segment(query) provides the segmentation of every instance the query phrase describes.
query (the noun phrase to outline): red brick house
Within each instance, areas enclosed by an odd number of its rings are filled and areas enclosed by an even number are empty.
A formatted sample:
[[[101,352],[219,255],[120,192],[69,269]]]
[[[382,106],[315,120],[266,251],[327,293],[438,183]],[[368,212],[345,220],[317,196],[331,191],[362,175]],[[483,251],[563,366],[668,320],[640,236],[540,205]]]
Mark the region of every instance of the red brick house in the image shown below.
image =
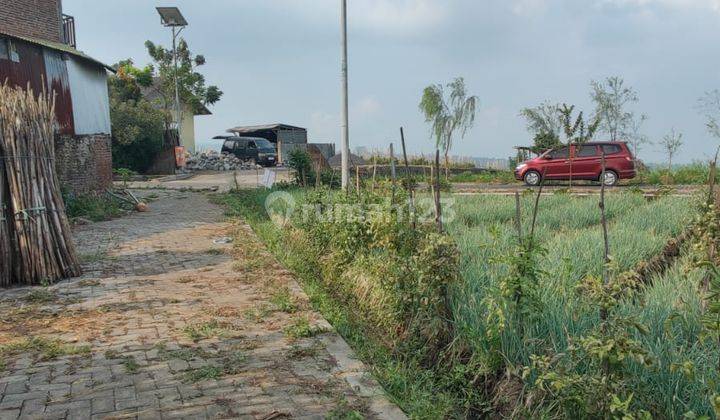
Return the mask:
[[[61,0],[0,0],[0,84],[4,81],[24,88],[28,86],[35,92],[51,92],[55,95],[56,133],[55,143],[56,155],[56,169],[62,185],[70,191],[80,193],[105,190],[112,182],[111,138],[107,75],[111,68],[76,49],[74,18],[63,14]]]

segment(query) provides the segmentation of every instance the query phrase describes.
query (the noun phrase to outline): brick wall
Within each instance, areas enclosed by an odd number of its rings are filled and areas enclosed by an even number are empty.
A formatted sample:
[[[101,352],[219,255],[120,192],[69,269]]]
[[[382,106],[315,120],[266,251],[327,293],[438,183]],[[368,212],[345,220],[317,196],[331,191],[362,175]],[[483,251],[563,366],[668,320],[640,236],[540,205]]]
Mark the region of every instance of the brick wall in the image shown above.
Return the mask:
[[[62,42],[61,5],[61,0],[0,0],[0,31],[14,35],[39,38],[55,42]]]
[[[102,191],[111,186],[112,180],[111,136],[107,134],[75,136],[58,135],[55,139],[56,170],[62,187],[68,191],[79,194]]]

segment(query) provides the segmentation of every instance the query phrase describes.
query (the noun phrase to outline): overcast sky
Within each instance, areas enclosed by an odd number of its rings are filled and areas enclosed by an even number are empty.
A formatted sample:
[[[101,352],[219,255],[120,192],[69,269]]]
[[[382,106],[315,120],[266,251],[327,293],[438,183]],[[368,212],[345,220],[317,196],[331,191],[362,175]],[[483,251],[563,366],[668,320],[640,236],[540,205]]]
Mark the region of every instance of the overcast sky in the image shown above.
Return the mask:
[[[390,141],[399,141],[398,126],[404,126],[409,149],[415,152],[431,152],[433,145],[417,107],[423,87],[431,83],[448,82],[455,76],[464,76],[470,92],[481,99],[475,127],[452,150],[458,154],[503,158],[512,154],[512,146],[532,141],[518,110],[545,100],[571,103],[588,112],[592,111],[589,94],[591,80],[619,74],[641,97],[635,111],[649,115],[644,131],[655,142],[674,127],[684,134],[685,142],[677,160],[687,162],[708,157],[718,142],[708,136],[694,105],[703,92],[720,86],[720,0],[348,0],[350,115],[350,146],[386,147]],[[204,54],[208,63],[201,68],[208,82],[225,91],[221,101],[210,108],[214,115],[196,117],[196,137],[199,145],[214,144],[207,140],[233,126],[278,122],[307,127],[310,142],[339,142],[340,84],[339,0],[180,0],[158,3],[142,0],[105,1],[89,0],[63,0],[64,13],[75,16],[78,48],[109,64],[131,56],[140,66],[149,60],[143,44],[146,39],[170,45],[170,31],[162,27],[153,6],[178,6],[191,25],[182,32],[194,52]],[[659,145],[647,145],[639,156],[649,162],[664,159]]]

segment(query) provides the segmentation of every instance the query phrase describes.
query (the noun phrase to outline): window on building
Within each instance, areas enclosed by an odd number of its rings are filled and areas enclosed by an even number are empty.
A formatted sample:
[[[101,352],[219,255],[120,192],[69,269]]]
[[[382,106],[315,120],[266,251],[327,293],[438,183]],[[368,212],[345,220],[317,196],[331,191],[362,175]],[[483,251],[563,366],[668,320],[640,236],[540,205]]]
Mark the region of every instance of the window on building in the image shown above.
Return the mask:
[[[6,38],[0,37],[0,59],[5,59],[5,60],[9,59],[9,44],[8,46],[9,40]]]
[[[7,42],[9,57],[10,60],[16,63],[20,61],[20,57],[17,51],[15,43],[8,39]]]

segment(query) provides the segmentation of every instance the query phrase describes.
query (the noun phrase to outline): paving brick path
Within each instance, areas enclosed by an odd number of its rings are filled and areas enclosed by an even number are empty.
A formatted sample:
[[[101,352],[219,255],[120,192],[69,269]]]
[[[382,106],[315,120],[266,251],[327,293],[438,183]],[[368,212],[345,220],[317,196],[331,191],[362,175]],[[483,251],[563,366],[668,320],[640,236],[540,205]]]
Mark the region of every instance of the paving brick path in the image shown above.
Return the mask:
[[[322,317],[310,309],[307,299],[291,275],[269,256],[247,225],[223,222],[222,211],[201,194],[173,191],[141,192],[156,197],[149,212],[76,228],[75,238],[84,261],[85,275],[48,287],[19,288],[0,291],[0,343],[6,346],[0,357],[0,419],[33,418],[63,419],[128,418],[321,418],[361,413],[368,418],[405,418],[400,410],[386,400],[379,386]],[[237,236],[235,243],[224,243],[224,238]]]

